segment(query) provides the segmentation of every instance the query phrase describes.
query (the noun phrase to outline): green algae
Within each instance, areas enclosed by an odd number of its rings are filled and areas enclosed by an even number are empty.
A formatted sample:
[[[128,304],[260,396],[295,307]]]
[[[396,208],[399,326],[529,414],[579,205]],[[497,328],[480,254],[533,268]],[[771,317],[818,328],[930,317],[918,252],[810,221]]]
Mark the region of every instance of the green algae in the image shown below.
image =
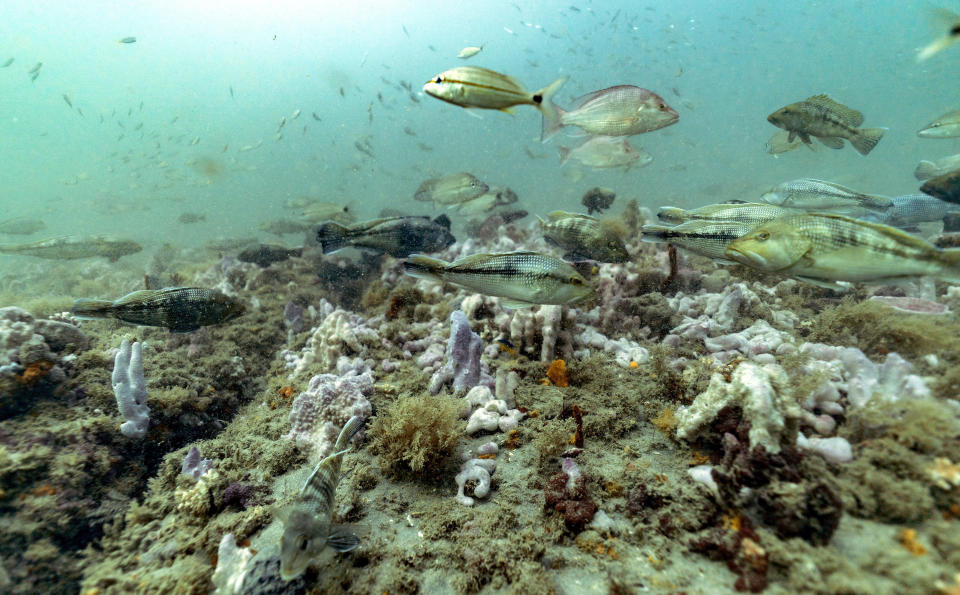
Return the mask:
[[[463,427],[458,418],[460,406],[457,400],[444,396],[417,395],[398,398],[392,405],[379,411],[368,431],[371,452],[378,455],[381,469],[396,474],[410,473],[421,478],[427,478],[436,481],[438,475],[445,467],[463,433]]]

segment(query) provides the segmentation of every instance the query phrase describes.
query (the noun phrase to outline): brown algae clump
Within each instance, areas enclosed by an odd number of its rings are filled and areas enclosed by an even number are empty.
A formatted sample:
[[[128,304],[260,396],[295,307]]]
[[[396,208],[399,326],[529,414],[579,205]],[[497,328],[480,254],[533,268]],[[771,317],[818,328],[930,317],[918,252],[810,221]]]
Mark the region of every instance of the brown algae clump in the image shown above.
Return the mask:
[[[896,352],[909,359],[920,357],[933,352],[941,353],[956,347],[957,324],[938,319],[901,313],[881,303],[870,301],[855,303],[849,299],[844,299],[837,307],[826,309],[813,319],[806,341],[857,347],[869,356],[882,356],[890,352]]]
[[[459,401],[448,397],[423,395],[399,399],[376,417],[368,433],[371,438],[371,450],[379,455],[381,467],[396,474],[407,472],[424,477],[439,473],[444,467],[450,454],[463,434],[459,421]]]

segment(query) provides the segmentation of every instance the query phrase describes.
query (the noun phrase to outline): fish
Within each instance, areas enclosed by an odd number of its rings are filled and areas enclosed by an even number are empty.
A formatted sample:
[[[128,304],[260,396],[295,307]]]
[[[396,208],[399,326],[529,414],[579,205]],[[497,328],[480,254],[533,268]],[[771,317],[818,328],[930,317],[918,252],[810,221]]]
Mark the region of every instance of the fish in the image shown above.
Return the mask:
[[[322,121],[322,118],[315,112],[311,112],[312,117],[317,121]]]
[[[28,74],[34,74],[38,72],[42,67],[43,66],[43,62],[37,62],[29,71],[28,69]]]
[[[284,261],[292,257],[301,257],[302,253],[302,248],[287,248],[283,246],[268,244],[257,244],[240,252],[237,257],[241,262],[253,263],[261,267],[267,267],[274,263]]]
[[[811,209],[851,209],[860,208],[877,211],[881,211],[891,206],[892,200],[885,196],[862,193],[832,182],[808,178],[784,182],[774,187],[759,198],[762,202],[788,208]]]
[[[503,253],[481,253],[462,257],[452,262],[417,254],[411,255],[404,263],[405,273],[414,277],[444,282],[465,290],[501,298],[505,307],[515,309],[525,308],[540,304],[571,304],[594,298],[595,293],[582,275],[569,264],[558,258],[532,251],[516,251]]]
[[[431,201],[440,206],[454,205],[474,199],[486,193],[489,189],[488,185],[471,174],[466,172],[458,172],[439,178],[429,179],[421,183],[414,195],[415,200],[425,202]]]
[[[458,53],[457,57],[461,59],[468,59],[478,54],[484,49],[484,45],[478,46],[469,46],[465,47]]]
[[[650,224],[642,226],[642,241],[654,243],[667,243],[724,264],[734,262],[724,255],[728,245],[733,241],[742,237],[755,228],[757,224],[730,220],[690,220],[675,226],[670,226]]]
[[[955,170],[927,180],[920,188],[921,192],[942,200],[953,203],[960,204],[960,170]]]
[[[870,219],[884,224],[902,228],[914,228],[921,223],[941,221],[946,216],[952,214],[960,214],[960,205],[944,201],[926,194],[909,194],[892,198],[893,204],[886,210]]]
[[[314,223],[321,223],[327,221],[335,221],[346,224],[352,223],[355,219],[349,205],[342,205],[330,202],[311,202],[304,207],[302,213],[303,218],[308,221]]]
[[[541,232],[547,241],[567,251],[563,258],[567,260],[580,260],[587,259],[610,263],[626,262],[630,257],[622,240],[611,227],[588,215],[553,210],[546,221],[538,217]]]
[[[72,110],[73,106],[72,102],[69,97],[65,92],[62,96],[67,105],[68,105]]]
[[[843,149],[843,139],[847,139],[862,156],[870,153],[886,132],[886,128],[857,128],[864,122],[862,113],[836,102],[823,93],[803,101],[790,104],[770,114],[767,119],[772,124],[789,132],[788,142],[798,137],[806,144],[812,143],[809,137],[813,136],[826,146],[833,149]]]
[[[119,44],[131,44],[136,42],[137,38],[132,36],[128,36],[120,39],[118,41]]]
[[[11,57],[5,61],[1,66],[0,64],[0,68],[6,68],[10,66],[14,63],[15,59],[14,57]]]
[[[947,138],[960,137],[960,110],[955,110],[942,115],[917,132],[918,136],[924,138]]]
[[[641,148],[637,151],[624,137],[600,136],[592,136],[580,145],[572,149],[561,146],[559,150],[562,165],[573,159],[586,166],[597,169],[623,167],[636,165],[640,167],[644,167],[653,161],[653,156]]]
[[[323,253],[332,253],[347,247],[360,248],[388,254],[395,257],[406,257],[415,252],[436,252],[447,248],[456,241],[450,230],[450,219],[445,215],[441,215],[432,220],[428,217],[410,216],[387,217],[345,226],[335,222],[324,223],[316,229],[316,238],[321,246]]]
[[[919,180],[923,181],[947,173],[956,169],[960,169],[960,154],[950,155],[933,162],[925,160],[921,160],[914,171],[914,176]]]
[[[937,29],[942,34],[929,44],[920,50],[917,56],[917,62],[922,62],[955,44],[960,40],[960,15],[944,8],[936,8],[932,15]]]
[[[218,238],[207,242],[204,246],[207,250],[222,252],[235,250],[249,246],[258,243],[257,237],[243,237],[241,238]]]
[[[204,214],[188,212],[185,212],[180,214],[177,218],[177,222],[184,224],[191,224],[206,221],[206,215]]]
[[[556,105],[553,110],[542,110],[543,116],[541,141],[545,141],[565,126],[577,126],[591,135],[612,136],[629,136],[657,130],[676,123],[679,118],[679,114],[658,95],[646,89],[630,85],[619,85],[592,92],[580,98],[578,107],[570,111],[566,111]]]
[[[261,223],[258,227],[259,230],[279,236],[287,234],[303,233],[314,227],[310,223],[288,219],[274,219]]]
[[[416,137],[417,135],[415,131],[413,130],[408,126],[405,126],[403,130],[405,134],[409,136]]]
[[[559,117],[552,99],[569,77],[564,76],[557,79],[546,87],[535,92],[531,93],[515,78],[485,68],[473,66],[461,66],[440,73],[424,84],[423,90],[426,94],[446,102],[466,108],[493,109],[512,113],[511,108],[518,105],[531,105],[537,108],[545,118],[553,121]]]
[[[286,117],[282,116],[280,120],[279,125],[277,129],[277,133],[278,133],[282,130],[285,125],[287,121]]]
[[[0,244],[0,253],[19,254],[54,260],[68,260],[103,256],[113,263],[124,256],[139,252],[143,249],[139,244],[131,240],[119,239],[104,235],[94,236],[67,236],[55,238],[24,244]]]
[[[599,213],[610,208],[614,202],[616,194],[612,189],[601,187],[594,187],[586,192],[581,199],[581,204],[586,207],[588,211],[588,215],[592,215],[595,211]]]
[[[0,221],[0,233],[14,235],[28,235],[47,228],[45,222],[39,219],[24,217],[18,217]]]
[[[299,117],[301,113],[301,109],[295,109],[291,116],[290,120],[295,120]]]
[[[193,138],[189,144],[190,146],[194,146],[198,144],[200,142],[200,138],[201,137],[197,136]]]
[[[730,243],[725,252],[726,257],[752,268],[767,272],[776,272],[820,286],[835,289],[840,287],[840,282],[893,283],[928,275],[952,282],[960,282],[960,249],[942,250],[925,241],[891,226],[859,220],[840,215],[816,213],[808,213],[775,219],[759,226],[741,238]]]
[[[234,90],[231,84],[228,87],[231,99],[234,99]]]
[[[38,70],[37,72],[30,73],[30,78],[31,82],[35,82],[35,81],[39,76],[40,74]]]
[[[805,146],[811,150],[816,151],[816,145],[812,144],[806,144],[795,135],[791,140],[791,133],[785,130],[783,130],[774,134],[765,144],[765,149],[767,153],[776,156],[796,149]]]
[[[798,214],[797,210],[764,203],[723,203],[708,205],[690,210],[686,210],[675,207],[661,207],[656,215],[661,222],[681,224],[693,221],[708,221],[712,222],[727,221],[754,225],[792,214]]]
[[[134,291],[116,300],[107,300],[83,298],[75,300],[71,313],[79,318],[112,318],[133,324],[145,326],[165,327],[176,333],[192,332],[203,326],[217,325],[233,319],[244,313],[245,307],[241,301],[212,289],[189,287],[167,287],[163,289]]]
[[[280,576],[286,582],[302,574],[327,546],[340,553],[351,551],[359,545],[359,538],[343,528],[333,524],[333,516],[335,495],[340,479],[340,472],[343,455],[351,449],[349,443],[365,422],[363,417],[354,416],[349,419],[341,430],[334,445],[332,453],[319,462],[290,506],[283,515],[283,531],[280,548]]]

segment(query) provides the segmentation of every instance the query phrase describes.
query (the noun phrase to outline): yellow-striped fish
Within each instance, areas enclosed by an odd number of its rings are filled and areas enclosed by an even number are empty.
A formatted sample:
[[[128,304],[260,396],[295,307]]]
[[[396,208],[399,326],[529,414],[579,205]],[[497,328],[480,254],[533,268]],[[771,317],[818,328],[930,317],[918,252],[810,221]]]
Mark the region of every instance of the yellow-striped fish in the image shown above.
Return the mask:
[[[281,578],[287,581],[299,576],[322,551],[328,546],[338,552],[349,552],[360,544],[357,536],[334,527],[332,520],[335,493],[340,479],[340,469],[343,455],[350,450],[349,442],[363,424],[364,418],[354,416],[349,419],[340,432],[334,447],[334,452],[321,461],[311,474],[289,510],[284,522],[284,531],[281,539],[280,568]]]
[[[551,99],[567,80],[566,76],[559,78],[545,88],[531,93],[515,78],[482,67],[470,66],[461,66],[440,73],[424,84],[423,91],[432,97],[466,108],[494,109],[511,113],[511,107],[519,105],[531,105],[537,108],[549,122],[559,119],[556,108]]]

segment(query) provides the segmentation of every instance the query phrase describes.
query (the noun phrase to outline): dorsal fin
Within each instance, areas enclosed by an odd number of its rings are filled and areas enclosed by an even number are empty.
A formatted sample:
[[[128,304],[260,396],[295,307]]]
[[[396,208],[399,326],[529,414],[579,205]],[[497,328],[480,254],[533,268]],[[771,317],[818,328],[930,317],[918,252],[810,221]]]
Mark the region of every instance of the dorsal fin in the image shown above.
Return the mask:
[[[864,118],[862,113],[837,102],[833,100],[823,93],[809,98],[805,101],[813,103],[828,109],[837,114],[844,122],[853,127],[859,127],[863,122]]]

